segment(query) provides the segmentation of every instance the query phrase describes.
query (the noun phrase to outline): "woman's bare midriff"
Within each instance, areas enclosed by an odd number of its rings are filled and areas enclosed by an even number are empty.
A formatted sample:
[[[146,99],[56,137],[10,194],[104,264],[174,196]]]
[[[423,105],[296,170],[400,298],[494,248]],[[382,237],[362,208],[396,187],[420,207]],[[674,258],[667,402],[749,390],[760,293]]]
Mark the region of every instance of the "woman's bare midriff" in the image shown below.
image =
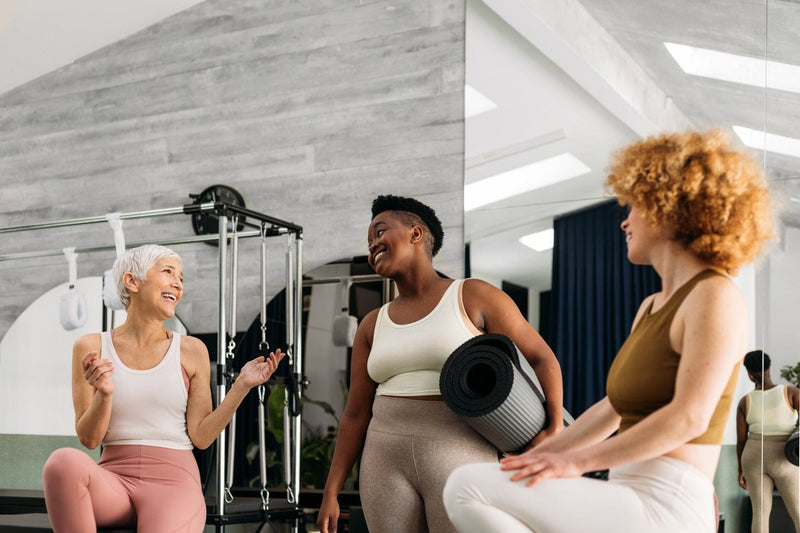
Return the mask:
[[[423,400],[430,401],[442,401],[442,395],[435,395],[413,396],[404,396],[388,395],[384,395],[387,397],[403,399]]]
[[[719,458],[721,449],[721,445],[703,444],[685,444],[680,447],[664,455],[690,464],[702,472],[713,482],[717,465]]]

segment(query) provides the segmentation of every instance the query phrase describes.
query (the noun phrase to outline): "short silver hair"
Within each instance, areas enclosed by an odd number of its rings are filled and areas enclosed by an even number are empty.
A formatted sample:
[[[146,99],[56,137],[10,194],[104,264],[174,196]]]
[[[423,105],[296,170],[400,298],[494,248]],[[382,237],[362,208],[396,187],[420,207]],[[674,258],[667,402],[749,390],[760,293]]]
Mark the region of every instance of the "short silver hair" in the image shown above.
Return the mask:
[[[123,278],[124,274],[129,272],[137,279],[141,281],[145,280],[147,272],[163,257],[170,257],[181,261],[180,255],[165,246],[149,244],[130,249],[115,260],[112,270],[112,275],[116,285],[117,293],[122,304],[127,309],[130,303],[130,295],[123,282]]]

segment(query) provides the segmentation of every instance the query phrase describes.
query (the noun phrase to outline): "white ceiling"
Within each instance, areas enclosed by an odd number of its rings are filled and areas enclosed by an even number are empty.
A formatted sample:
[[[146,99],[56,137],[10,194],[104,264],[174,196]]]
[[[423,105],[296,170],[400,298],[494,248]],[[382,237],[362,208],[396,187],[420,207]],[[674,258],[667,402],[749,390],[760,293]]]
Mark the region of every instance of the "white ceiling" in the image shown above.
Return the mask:
[[[738,124],[800,139],[800,95],[754,88],[689,76],[682,72],[663,46],[664,40],[800,65],[797,30],[800,26],[799,0],[675,0],[666,3],[644,0],[467,0],[466,82],[493,100],[498,108],[466,120],[466,183],[568,151],[593,169],[589,174],[467,212],[465,219],[466,238],[471,244],[472,273],[494,281],[507,280],[539,290],[550,288],[551,253],[533,251],[517,243],[520,236],[551,227],[553,217],[603,200],[604,169],[611,151],[642,136],[662,130]],[[200,2],[196,0],[88,0],[3,0],[0,4],[0,94]],[[800,226],[800,203],[788,201],[792,195],[800,200],[800,159],[769,154],[765,160],[772,183],[785,208],[783,219]]]
[[[0,66],[2,70],[0,77],[0,94],[60,67],[149,26],[171,15],[201,2],[202,0],[83,0],[74,1],[54,0],[1,0],[0,5]]]
[[[610,152],[630,141],[661,130],[741,125],[800,139],[800,95],[685,75],[662,44],[667,41],[800,65],[800,49],[797,30],[800,26],[800,3],[793,1],[676,0],[669,3],[637,0],[467,0],[467,83],[493,100],[498,108],[466,120],[466,183],[567,150],[591,167],[590,174],[466,212],[466,238],[471,244],[472,274],[496,281],[502,279],[541,290],[549,288],[552,253],[532,251],[518,243],[519,237],[551,226],[553,217],[604,199],[602,185]],[[798,225],[800,203],[787,201],[792,195],[800,200],[800,159],[767,154],[767,173],[786,222]]]

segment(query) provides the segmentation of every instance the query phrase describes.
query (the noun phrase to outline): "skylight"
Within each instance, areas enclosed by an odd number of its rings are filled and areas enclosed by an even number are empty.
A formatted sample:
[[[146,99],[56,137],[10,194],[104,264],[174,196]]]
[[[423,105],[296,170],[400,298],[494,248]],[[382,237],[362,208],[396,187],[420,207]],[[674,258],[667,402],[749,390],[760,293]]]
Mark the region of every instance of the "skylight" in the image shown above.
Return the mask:
[[[465,118],[469,118],[496,108],[497,106],[493,101],[469,85],[465,85]]]
[[[782,136],[762,131],[739,126],[733,126],[734,131],[746,146],[759,150],[765,150],[769,152],[800,158],[800,139]]]
[[[759,87],[766,87],[773,89],[800,93],[800,66],[711,50],[673,43],[665,42],[664,45],[682,69],[688,74]]]
[[[522,244],[533,249],[538,252],[541,252],[553,248],[554,244],[554,231],[552,228],[546,230],[524,236],[519,239]]]
[[[591,172],[590,168],[570,153],[563,154],[510,170],[466,185],[465,190],[465,210],[469,211],[485,205],[576,177]]]

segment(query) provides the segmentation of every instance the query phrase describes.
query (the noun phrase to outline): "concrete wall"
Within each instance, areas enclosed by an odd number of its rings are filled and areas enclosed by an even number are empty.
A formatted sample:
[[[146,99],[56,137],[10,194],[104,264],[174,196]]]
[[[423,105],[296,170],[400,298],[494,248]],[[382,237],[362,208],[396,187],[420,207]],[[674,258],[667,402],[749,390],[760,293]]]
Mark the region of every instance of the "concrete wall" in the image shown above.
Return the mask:
[[[16,89],[0,96],[0,227],[76,217],[176,206],[189,202],[189,195],[219,182],[242,192],[248,207],[304,226],[307,270],[337,258],[364,254],[370,201],[376,194],[389,192],[416,196],[436,207],[449,236],[436,267],[451,275],[461,275],[463,262],[463,139],[464,7],[463,0],[317,0],[309,1],[209,0]],[[0,290],[4,295],[0,318],[0,336],[36,297],[66,279],[65,260],[58,258],[0,262]],[[190,331],[212,331],[216,322],[216,249],[196,244],[175,247],[185,257],[186,297],[178,312]],[[113,244],[112,233],[106,224],[5,235],[0,241],[0,253]],[[128,242],[192,235],[189,218],[182,215],[124,223]],[[282,288],[285,243],[282,238],[270,243],[270,294]],[[112,252],[79,256],[79,275],[99,275],[113,260]],[[240,291],[252,291],[258,282],[257,260],[242,261]],[[249,323],[256,315],[257,299],[241,298],[239,323]],[[256,244],[242,245],[242,253],[255,258]]]
[[[248,207],[303,226],[305,271],[336,259],[365,254],[370,201],[381,192],[415,196],[435,207],[448,235],[435,267],[453,277],[463,275],[463,164],[464,0],[209,0],[0,96],[0,228],[70,218],[178,206],[190,201],[189,195],[221,182],[242,192]],[[36,298],[67,281],[67,264],[61,255],[48,258],[0,262],[0,339]],[[203,244],[174,246],[184,259],[185,296],[177,312],[191,333],[217,330],[217,248]],[[0,235],[0,253],[113,245],[112,230],[105,224]],[[2,460],[16,467],[0,476],[1,487],[39,488],[41,464],[51,449],[78,443],[51,435],[36,436],[35,455],[23,454],[32,436],[0,430],[0,447],[18,451]],[[239,324],[248,324],[258,315],[259,271],[256,238],[240,244]],[[128,243],[193,235],[189,216],[174,216],[124,222]],[[283,288],[285,238],[269,239],[269,296]],[[98,276],[113,263],[113,251],[79,255],[78,276]],[[69,357],[70,346],[50,346],[51,357]]]

